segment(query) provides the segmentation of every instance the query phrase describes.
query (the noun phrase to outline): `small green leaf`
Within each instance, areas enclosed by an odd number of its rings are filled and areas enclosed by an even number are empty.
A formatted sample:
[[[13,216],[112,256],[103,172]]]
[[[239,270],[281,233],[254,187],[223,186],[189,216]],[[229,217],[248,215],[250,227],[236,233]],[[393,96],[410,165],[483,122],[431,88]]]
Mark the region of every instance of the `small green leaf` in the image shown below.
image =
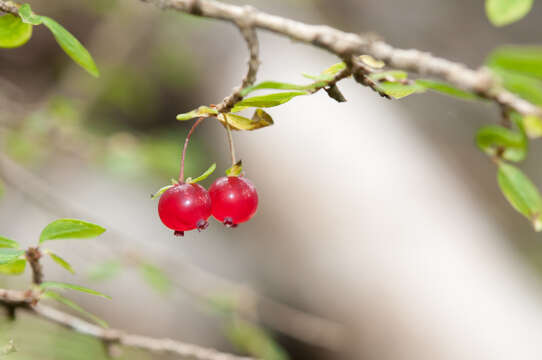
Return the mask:
[[[308,92],[285,92],[281,93],[277,93],[266,95],[258,96],[247,98],[237,103],[231,111],[232,112],[237,112],[250,107],[272,107],[280,105],[289,101],[293,98],[297,96],[304,95],[308,95]]]
[[[101,297],[108,299],[111,299],[111,297],[94,290],[81,286],[77,285],[60,282],[56,282],[48,281],[49,282],[44,282],[40,284],[40,288],[45,289],[68,289],[83,292]]]
[[[324,86],[325,82],[314,83],[306,85],[299,85],[287,83],[278,82],[274,81],[265,81],[252,86],[246,88],[242,90],[241,94],[243,97],[256,90],[264,89],[287,90],[310,90],[319,86],[319,85]]]
[[[77,304],[71,300],[64,297],[58,293],[48,290],[42,294],[42,298],[49,298],[59,302],[63,304],[80,313],[93,321],[97,324],[104,328],[108,328],[108,324],[104,320],[85,310]]]
[[[485,6],[487,17],[494,26],[503,26],[514,22],[522,18],[530,12],[534,0],[486,0]]]
[[[507,160],[516,162],[524,160],[527,153],[528,142],[525,135],[521,132],[515,132],[501,126],[493,125],[489,125],[479,129],[476,135],[476,143],[480,150],[491,156],[495,156],[501,146],[504,150],[502,157]]]
[[[425,91],[424,87],[416,83],[404,84],[397,82],[380,81],[382,82],[376,82],[376,86],[378,90],[386,94],[395,99],[400,99],[409,95],[416,93],[420,93]]]
[[[542,119],[534,115],[528,115],[524,117],[523,118],[523,123],[525,130],[527,134],[530,138],[537,138],[542,137]]]
[[[182,121],[191,120],[192,118],[199,117],[206,117],[215,115],[219,114],[217,110],[206,106],[200,106],[199,108],[191,111],[187,113],[178,114],[176,118],[177,120]]]
[[[19,259],[21,255],[24,255],[24,250],[15,249],[11,248],[0,248],[0,265],[4,264],[8,264],[13,262]]]
[[[116,260],[110,260],[97,265],[92,268],[89,272],[89,278],[92,280],[99,281],[113,278],[115,276],[119,273],[122,268],[122,264]]]
[[[475,94],[455,87],[447,83],[439,81],[426,79],[419,79],[415,82],[425,88],[444,94],[452,96],[463,99],[470,100],[483,100]]]
[[[340,63],[333,64],[333,65],[323,71],[318,75],[311,75],[304,73],[302,75],[307,78],[317,81],[321,81],[328,82],[334,79],[335,75],[336,75],[340,72],[346,68],[346,64],[344,62],[340,62]]]
[[[385,67],[385,63],[383,61],[376,59],[369,55],[362,55],[358,57],[363,63],[369,66],[374,69],[380,69],[384,67]]]
[[[242,166],[242,162],[240,159],[238,162],[231,167],[226,170],[225,172],[227,176],[237,176],[241,175],[243,170]]]
[[[95,77],[99,77],[99,72],[92,57],[85,47],[67,30],[51,18],[45,16],[41,16],[43,23],[52,33],[59,46],[65,51],[65,53],[90,74]]]
[[[542,79],[542,46],[502,46],[492,51],[486,61],[486,65],[492,68],[498,68]]]
[[[251,119],[238,115],[229,113],[221,114],[216,118],[226,127],[226,118],[229,125],[232,130],[247,130],[249,131],[258,129],[272,125],[274,123],[272,117],[268,113],[261,109],[256,109]]]
[[[143,279],[148,285],[159,293],[164,294],[170,291],[172,287],[171,282],[167,276],[162,270],[151,264],[147,263],[142,263],[139,267],[140,273]]]
[[[498,172],[498,182],[501,190],[511,205],[519,212],[532,221],[534,227],[536,231],[542,231],[542,226],[541,218],[542,212],[542,199],[538,190],[526,175],[518,168],[512,165],[500,162]]]
[[[0,248],[18,248],[21,246],[16,241],[0,236]]]
[[[204,180],[214,172],[216,168],[216,163],[213,163],[204,173],[197,177],[193,179],[190,178],[185,182],[190,183],[196,183]]]
[[[49,250],[44,250],[44,252],[50,256],[52,260],[58,264],[62,267],[70,272],[70,273],[75,274],[75,272],[72,266],[65,260],[56,254]]]
[[[12,262],[5,264],[0,265],[0,274],[9,275],[19,275],[23,273],[24,273],[27,261],[24,259],[19,259]]]
[[[93,238],[105,232],[104,228],[94,224],[80,220],[72,219],[60,219],[51,223],[44,228],[40,236],[40,243],[50,240],[59,239]]]
[[[24,4],[19,7],[19,8],[18,12],[23,22],[33,25],[38,25],[42,24],[42,17],[33,13],[29,4]]]
[[[333,64],[333,65],[321,72],[323,73],[320,74],[325,74],[329,75],[334,76],[346,68],[346,64],[344,62],[340,62],[340,63]]]
[[[288,360],[289,358],[287,353],[272,337],[269,333],[262,328],[254,324],[248,322],[234,316],[227,324],[225,329],[227,337],[238,350],[245,352],[259,359],[272,360]]]
[[[2,180],[0,178],[0,198],[2,198],[5,193],[5,186]]]
[[[399,70],[391,70],[387,71],[384,71],[372,73],[369,77],[371,80],[376,81],[381,81],[396,82],[401,80],[405,80],[408,78],[408,74],[406,72]]]
[[[239,307],[242,302],[238,293],[232,292],[221,292],[217,293],[213,293],[207,296],[206,299],[207,300],[206,305],[208,305],[210,309],[219,314],[226,315],[230,315],[234,314]]]
[[[10,14],[5,14],[7,15],[0,16],[0,48],[15,48],[24,45],[31,38],[32,32],[32,25],[23,22],[21,18]]]
[[[159,189],[156,193],[152,194],[151,195],[151,199],[154,199],[161,196],[162,194],[170,188],[176,185],[177,184],[173,184],[171,185],[167,185]]]

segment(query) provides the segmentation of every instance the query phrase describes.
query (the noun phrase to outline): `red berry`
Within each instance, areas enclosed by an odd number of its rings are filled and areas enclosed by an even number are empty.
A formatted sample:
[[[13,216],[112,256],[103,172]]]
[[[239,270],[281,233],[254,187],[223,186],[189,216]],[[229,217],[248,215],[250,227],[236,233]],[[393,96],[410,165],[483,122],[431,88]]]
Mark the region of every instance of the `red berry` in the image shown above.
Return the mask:
[[[258,204],[258,195],[255,187],[251,181],[243,177],[231,176],[233,177],[222,177],[216,180],[209,189],[209,193],[212,201],[212,215],[221,222],[230,227],[234,227],[238,224],[248,221],[256,212]]]
[[[211,216],[211,199],[207,190],[198,184],[191,184],[185,183],[176,185],[170,188],[161,195],[158,206],[158,210],[161,221],[169,228],[175,231],[175,235],[183,235],[184,231],[196,229],[201,230],[205,229],[208,225],[207,219]]]

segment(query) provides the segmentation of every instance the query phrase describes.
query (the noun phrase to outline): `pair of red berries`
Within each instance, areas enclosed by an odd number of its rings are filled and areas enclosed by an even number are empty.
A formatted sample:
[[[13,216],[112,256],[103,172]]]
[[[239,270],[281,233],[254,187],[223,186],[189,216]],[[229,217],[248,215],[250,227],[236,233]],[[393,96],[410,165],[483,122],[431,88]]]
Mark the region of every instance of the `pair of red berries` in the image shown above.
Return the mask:
[[[158,206],[159,216],[164,225],[175,231],[176,235],[183,236],[185,231],[196,229],[202,230],[208,227],[208,219],[211,215],[228,227],[234,227],[241,223],[248,221],[256,213],[258,202],[258,196],[255,187],[251,181],[241,176],[231,176],[218,178],[208,190],[196,183],[182,183],[175,185],[167,190],[161,195]]]

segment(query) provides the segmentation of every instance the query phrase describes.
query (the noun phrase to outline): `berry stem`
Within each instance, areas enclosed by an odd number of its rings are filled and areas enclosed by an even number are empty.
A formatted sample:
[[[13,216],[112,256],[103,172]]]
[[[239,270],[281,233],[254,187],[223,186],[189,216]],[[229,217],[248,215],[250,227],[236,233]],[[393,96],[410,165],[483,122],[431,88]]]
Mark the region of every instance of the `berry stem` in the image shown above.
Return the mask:
[[[230,154],[231,156],[232,168],[236,163],[236,159],[234,143],[232,135],[231,127],[226,116],[224,116],[226,124],[226,129],[228,138]]]
[[[184,183],[184,167],[187,148],[190,139],[192,134],[197,126],[204,120],[204,117],[200,117],[193,125],[189,131],[185,140],[181,159],[180,170],[179,179],[179,183]]]

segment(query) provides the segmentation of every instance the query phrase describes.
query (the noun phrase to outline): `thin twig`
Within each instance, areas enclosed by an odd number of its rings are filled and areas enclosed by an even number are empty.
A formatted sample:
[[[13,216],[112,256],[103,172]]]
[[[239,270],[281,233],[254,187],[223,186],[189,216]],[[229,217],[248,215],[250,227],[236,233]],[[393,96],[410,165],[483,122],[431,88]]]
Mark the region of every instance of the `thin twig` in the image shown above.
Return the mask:
[[[232,133],[231,126],[229,123],[228,119],[225,115],[224,117],[226,125],[226,130],[228,139],[230,155],[231,157],[231,166],[233,167],[236,163],[236,158],[235,147]]]
[[[265,13],[254,9],[247,14],[243,7],[223,3],[211,0],[140,0],[145,2],[152,3],[163,9],[170,9],[203,17],[218,19],[236,23],[241,20],[250,22],[253,27],[267,30],[290,38],[294,40],[314,45],[327,50],[343,59],[353,55],[366,54],[383,61],[390,67],[440,79],[465,90],[474,92],[482,96],[513,109],[524,115],[530,114],[542,116],[541,108],[495,85],[491,72],[484,68],[477,70],[470,69],[466,65],[431,55],[430,53],[412,49],[404,49],[396,48],[380,40],[375,40],[374,36],[349,33],[324,25],[311,25],[278,16]]]
[[[242,90],[254,84],[256,80],[257,71],[258,71],[260,63],[259,58],[259,43],[256,31],[252,23],[252,13],[254,12],[254,8],[250,6],[246,6],[242,8],[243,14],[242,16],[234,20],[234,22],[239,29],[247,45],[249,51],[248,70],[240,85],[236,88],[232,94],[227,97],[216,107],[219,113],[227,113],[232,109],[235,104],[243,99]]]
[[[16,4],[11,1],[0,1],[0,11],[2,12],[9,13],[14,15],[18,15],[18,8],[17,4]]]
[[[204,117],[200,117],[193,125],[189,131],[185,140],[184,146],[183,148],[180,166],[179,183],[184,183],[184,176],[185,160],[187,148],[190,139],[195,129],[204,119]]]
[[[94,337],[108,344],[117,344],[156,353],[167,353],[177,355],[183,358],[188,358],[198,360],[251,360],[251,357],[244,357],[226,353],[220,352],[216,350],[166,338],[156,338],[128,333],[121,330],[107,328],[106,329],[90,323],[77,317],[51,307],[45,305],[39,304],[32,305],[36,300],[32,294],[32,292],[0,289],[0,304],[10,307],[17,307],[28,311],[44,319],[55,323],[82,334]]]
[[[32,269],[32,281],[34,285],[40,285],[43,281],[43,268],[41,264],[40,260],[42,256],[42,252],[40,251],[39,247],[29,247],[25,252],[25,256]]]

